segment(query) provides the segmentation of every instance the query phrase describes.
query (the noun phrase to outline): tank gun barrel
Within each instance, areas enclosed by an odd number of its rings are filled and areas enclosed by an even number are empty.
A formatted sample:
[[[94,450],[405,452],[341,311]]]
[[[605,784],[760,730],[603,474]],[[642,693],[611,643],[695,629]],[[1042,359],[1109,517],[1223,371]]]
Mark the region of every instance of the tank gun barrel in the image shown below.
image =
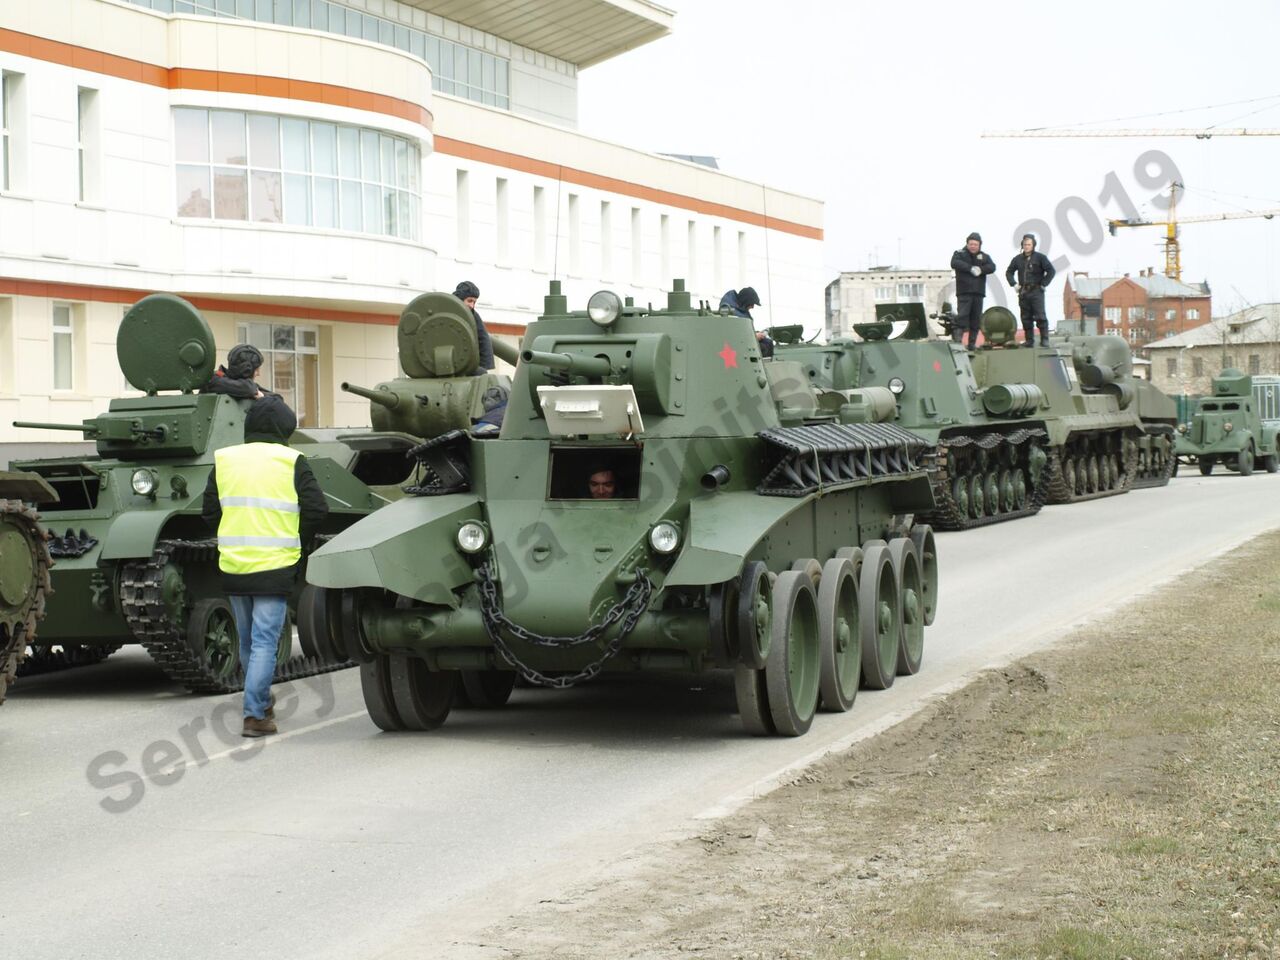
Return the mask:
[[[524,363],[540,365],[550,369],[564,371],[572,375],[592,377],[606,377],[613,371],[609,359],[602,357],[591,357],[562,353],[552,353],[530,350],[523,350],[519,357]]]
[[[89,423],[75,424],[44,422],[13,421],[12,426],[19,428],[23,428],[70,431],[94,434],[100,432],[98,425]]]
[[[342,382],[340,386],[342,390],[359,396],[388,409],[396,409],[400,402],[400,397],[391,391],[379,389],[371,389],[347,382]]]
[[[491,339],[494,355],[512,366],[516,365],[520,357],[520,352],[518,347],[495,337]]]

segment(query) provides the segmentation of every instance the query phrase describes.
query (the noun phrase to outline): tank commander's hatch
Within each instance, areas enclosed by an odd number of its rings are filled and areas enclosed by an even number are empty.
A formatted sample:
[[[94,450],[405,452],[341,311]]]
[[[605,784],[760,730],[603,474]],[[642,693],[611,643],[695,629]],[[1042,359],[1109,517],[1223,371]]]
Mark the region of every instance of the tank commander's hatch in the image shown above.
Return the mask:
[[[607,435],[629,438],[640,434],[645,430],[632,384],[616,385],[589,385],[537,386],[540,407],[547,422],[549,433],[554,436]]]
[[[397,329],[398,350],[405,373],[412,378],[456,377],[471,375],[479,367],[479,351],[475,321],[468,307],[449,293],[431,292],[416,297],[402,312]]]
[[[147,296],[132,306],[121,321],[116,340],[118,364],[131,385],[149,394],[164,390],[178,390],[189,393],[207,384],[214,373],[216,357],[215,341],[207,322],[189,302],[173,294],[159,293]]]
[[[877,322],[889,322],[905,324],[905,328],[898,334],[897,339],[912,340],[924,340],[929,338],[929,331],[924,303],[905,303],[901,304],[875,304],[875,311]]]

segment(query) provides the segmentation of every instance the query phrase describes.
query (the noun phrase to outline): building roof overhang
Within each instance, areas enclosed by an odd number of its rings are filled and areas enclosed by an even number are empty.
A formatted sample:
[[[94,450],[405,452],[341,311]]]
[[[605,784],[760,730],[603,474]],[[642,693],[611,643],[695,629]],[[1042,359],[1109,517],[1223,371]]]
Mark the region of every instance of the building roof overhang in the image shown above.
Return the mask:
[[[585,68],[668,35],[675,15],[673,11],[649,0],[540,0],[536,4],[524,0],[401,0],[411,6],[483,31]]]

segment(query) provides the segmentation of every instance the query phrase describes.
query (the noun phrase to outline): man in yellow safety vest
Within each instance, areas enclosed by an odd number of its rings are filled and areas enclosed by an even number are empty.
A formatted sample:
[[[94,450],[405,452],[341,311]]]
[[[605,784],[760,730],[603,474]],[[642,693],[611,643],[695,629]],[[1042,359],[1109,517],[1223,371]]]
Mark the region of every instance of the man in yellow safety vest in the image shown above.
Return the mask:
[[[278,396],[268,395],[252,404],[245,416],[245,443],[217,450],[204,495],[203,517],[217,532],[222,587],[231,604],[238,633],[240,662],[244,675],[244,706],[243,737],[258,737],[277,732],[270,692],[280,637],[286,621],[288,598],[293,592],[303,544],[328,514],[324,493],[303,456],[286,444],[296,427],[296,416]]]

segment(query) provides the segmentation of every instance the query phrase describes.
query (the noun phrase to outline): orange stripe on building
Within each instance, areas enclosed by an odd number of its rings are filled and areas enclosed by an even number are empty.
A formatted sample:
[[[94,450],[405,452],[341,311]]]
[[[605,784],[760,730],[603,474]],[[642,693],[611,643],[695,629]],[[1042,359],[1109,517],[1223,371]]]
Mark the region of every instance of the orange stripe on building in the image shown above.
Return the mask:
[[[61,42],[0,28],[0,51],[166,89],[237,93],[280,98],[358,109],[404,119],[431,130],[434,118],[429,110],[419,104],[382,94],[322,83],[240,73],[165,67]]]

